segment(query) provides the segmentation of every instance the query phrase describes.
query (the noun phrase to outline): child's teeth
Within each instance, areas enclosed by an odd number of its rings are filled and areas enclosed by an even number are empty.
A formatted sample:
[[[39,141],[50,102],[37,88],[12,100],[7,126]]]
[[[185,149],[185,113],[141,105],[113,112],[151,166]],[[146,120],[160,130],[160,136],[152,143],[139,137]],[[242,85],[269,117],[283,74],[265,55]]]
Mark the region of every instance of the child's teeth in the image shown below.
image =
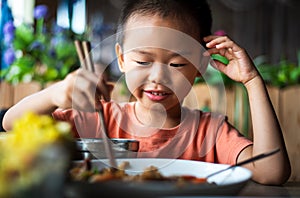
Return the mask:
[[[163,96],[165,94],[163,93],[152,92],[153,95],[159,96]]]

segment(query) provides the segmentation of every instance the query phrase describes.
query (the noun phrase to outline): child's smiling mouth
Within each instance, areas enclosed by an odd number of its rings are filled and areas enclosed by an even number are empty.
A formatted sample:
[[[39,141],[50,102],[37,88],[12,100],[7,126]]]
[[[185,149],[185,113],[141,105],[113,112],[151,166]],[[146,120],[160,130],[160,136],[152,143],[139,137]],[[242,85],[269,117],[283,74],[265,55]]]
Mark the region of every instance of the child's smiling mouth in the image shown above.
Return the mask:
[[[160,101],[166,99],[170,94],[171,96],[171,93],[163,91],[153,90],[144,90],[144,92],[149,99],[153,101]]]

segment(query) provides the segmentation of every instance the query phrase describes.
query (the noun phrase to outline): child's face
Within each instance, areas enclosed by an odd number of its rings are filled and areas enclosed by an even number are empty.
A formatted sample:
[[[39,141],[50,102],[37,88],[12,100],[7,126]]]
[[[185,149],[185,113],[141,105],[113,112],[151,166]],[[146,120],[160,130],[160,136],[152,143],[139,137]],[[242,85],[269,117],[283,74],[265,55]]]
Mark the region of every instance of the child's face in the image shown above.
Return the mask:
[[[151,107],[151,105],[159,103],[163,105],[166,110],[179,105],[190,90],[195,78],[199,74],[200,62],[201,56],[203,52],[200,44],[189,35],[185,34],[188,30],[184,29],[184,25],[180,24],[171,18],[163,19],[158,16],[147,16],[135,15],[128,20],[125,27],[124,40],[122,47],[118,44],[116,48],[120,70],[125,73],[127,85],[132,94],[136,97],[137,101],[142,103],[144,106]]]

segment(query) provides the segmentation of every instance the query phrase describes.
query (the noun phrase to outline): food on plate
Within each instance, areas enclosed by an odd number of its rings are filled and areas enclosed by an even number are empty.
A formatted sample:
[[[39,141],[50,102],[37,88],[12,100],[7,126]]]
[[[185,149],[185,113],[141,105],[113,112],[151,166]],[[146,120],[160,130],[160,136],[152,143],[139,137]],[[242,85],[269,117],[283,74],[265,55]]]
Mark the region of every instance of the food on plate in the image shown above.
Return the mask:
[[[151,165],[146,168],[142,173],[134,175],[127,174],[125,170],[131,164],[126,161],[119,164],[118,168],[114,168],[110,167],[101,169],[102,170],[93,169],[91,163],[90,159],[85,159],[83,162],[74,167],[70,170],[70,174],[71,180],[76,181],[86,181],[91,183],[111,181],[113,180],[128,181],[138,182],[151,181],[168,181],[173,182],[179,185],[182,185],[188,183],[192,183],[196,184],[203,183],[207,183],[206,178],[201,178],[191,175],[183,175],[165,176],[159,172],[157,167]]]

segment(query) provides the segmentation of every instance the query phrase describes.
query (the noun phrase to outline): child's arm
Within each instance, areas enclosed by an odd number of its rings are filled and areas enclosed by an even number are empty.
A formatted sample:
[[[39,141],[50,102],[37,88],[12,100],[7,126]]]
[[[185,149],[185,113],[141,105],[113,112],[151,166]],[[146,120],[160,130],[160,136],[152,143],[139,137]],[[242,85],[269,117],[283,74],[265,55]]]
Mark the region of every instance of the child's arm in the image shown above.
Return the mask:
[[[28,111],[34,112],[38,114],[51,114],[55,109],[60,108],[65,109],[72,108],[85,111],[95,111],[95,105],[97,109],[102,107],[99,100],[95,100],[95,96],[99,97],[103,97],[105,100],[109,100],[110,96],[109,91],[110,88],[103,80],[93,73],[89,72],[85,70],[80,69],[69,74],[65,79],[41,91],[27,97],[26,97],[16,104],[9,109],[6,113],[4,117],[3,122],[4,129],[8,131],[11,130],[14,121]]]
[[[265,184],[281,184],[287,181],[290,175],[291,169],[283,138],[282,132],[263,80],[250,58],[244,49],[241,48],[226,36],[219,37],[217,36],[209,36],[204,39],[209,49],[205,55],[214,54],[220,54],[229,59],[229,64],[225,65],[216,61],[213,66],[234,80],[243,83],[246,88],[248,93],[253,127],[253,146],[244,149],[240,154],[237,160],[238,162],[264,152],[268,152],[279,147],[282,151],[274,155],[245,166],[253,172],[253,180]]]

